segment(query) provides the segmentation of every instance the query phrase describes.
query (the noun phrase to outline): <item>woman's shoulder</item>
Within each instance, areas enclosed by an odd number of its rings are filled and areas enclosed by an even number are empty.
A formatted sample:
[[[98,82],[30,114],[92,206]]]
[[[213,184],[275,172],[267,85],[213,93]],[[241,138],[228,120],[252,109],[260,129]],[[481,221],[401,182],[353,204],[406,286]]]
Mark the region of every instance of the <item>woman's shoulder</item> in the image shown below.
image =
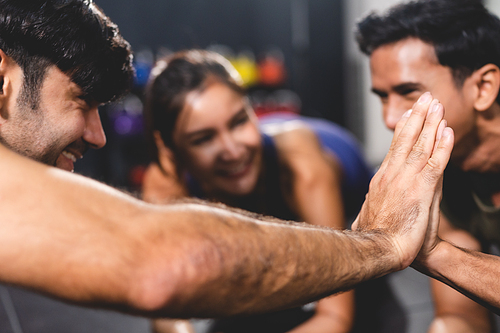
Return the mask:
[[[164,203],[170,200],[181,198],[187,195],[186,189],[185,188],[176,177],[166,174],[157,163],[151,163],[147,168],[144,175],[142,186],[142,196],[144,201],[155,203]]]

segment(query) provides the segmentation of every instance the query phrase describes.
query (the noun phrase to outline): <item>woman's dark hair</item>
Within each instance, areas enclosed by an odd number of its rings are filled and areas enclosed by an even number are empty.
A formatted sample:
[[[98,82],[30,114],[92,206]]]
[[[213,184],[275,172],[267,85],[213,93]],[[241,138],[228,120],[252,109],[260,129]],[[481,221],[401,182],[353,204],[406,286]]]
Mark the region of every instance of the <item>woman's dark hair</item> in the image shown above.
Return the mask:
[[[159,60],[152,71],[152,75],[146,91],[145,115],[147,126],[147,132],[153,160],[158,163],[158,153],[153,132],[158,131],[166,146],[170,148],[175,152],[175,147],[173,143],[173,132],[179,115],[185,105],[186,95],[194,91],[202,91],[213,81],[222,83],[243,96],[245,92],[239,75],[229,61],[217,53],[201,50],[189,50],[176,53],[169,57]]]
[[[500,20],[486,9],[480,0],[420,0],[401,4],[393,7],[384,15],[370,14],[361,20],[357,25],[356,38],[361,51],[368,55],[381,46],[389,44],[408,38],[417,38],[433,46],[437,57],[440,64],[451,68],[456,86],[461,87],[464,81],[468,77],[476,70],[490,63],[500,67]],[[497,99],[500,103],[500,94]]]
[[[125,94],[131,85],[134,74],[130,46],[121,36],[116,25],[90,0],[0,0],[0,48],[20,66],[24,73],[24,81],[22,91],[23,99],[34,109],[38,107],[39,91],[48,67],[55,65],[82,89],[85,98],[101,103],[109,102]]]

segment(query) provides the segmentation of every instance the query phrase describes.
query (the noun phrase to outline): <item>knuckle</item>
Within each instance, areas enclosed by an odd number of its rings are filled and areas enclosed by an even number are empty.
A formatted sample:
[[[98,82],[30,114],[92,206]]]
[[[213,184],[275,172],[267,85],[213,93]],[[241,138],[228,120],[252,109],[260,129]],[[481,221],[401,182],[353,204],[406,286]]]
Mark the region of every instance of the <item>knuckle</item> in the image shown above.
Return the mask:
[[[405,156],[407,153],[408,148],[406,146],[402,145],[395,145],[392,150],[391,159],[391,160],[399,158],[401,156]]]
[[[426,159],[428,159],[428,155],[426,151],[420,146],[415,146],[409,154],[407,159],[406,160],[406,164],[408,165],[412,165]]]
[[[421,175],[424,181],[430,184],[435,183],[440,179],[442,172],[443,167],[439,160],[435,158],[430,158],[428,161],[426,166],[422,172]]]

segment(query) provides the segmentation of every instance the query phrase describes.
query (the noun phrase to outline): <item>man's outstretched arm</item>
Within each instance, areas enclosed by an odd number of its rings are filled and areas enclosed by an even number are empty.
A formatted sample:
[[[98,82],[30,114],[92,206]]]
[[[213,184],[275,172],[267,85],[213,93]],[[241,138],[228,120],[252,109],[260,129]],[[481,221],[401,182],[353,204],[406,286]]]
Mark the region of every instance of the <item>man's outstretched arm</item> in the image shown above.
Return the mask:
[[[436,103],[425,99],[415,105],[412,115],[403,119],[380,175],[376,177],[357,223],[359,231],[339,231],[302,224],[285,224],[281,222],[265,222],[243,214],[211,206],[192,203],[157,206],[141,202],[99,183],[28,160],[0,147],[0,212],[0,281],[29,288],[80,304],[101,306],[145,315],[179,317],[211,317],[273,310],[304,303],[353,286],[358,283],[408,266],[419,251],[427,227],[431,204],[436,201],[440,177],[448,160],[453,140],[450,130],[442,130],[442,108],[426,117],[427,109]],[[444,134],[437,150],[432,150],[440,132]]]
[[[424,256],[422,252],[413,266],[423,273],[443,282],[481,304],[497,314],[500,314],[500,285],[497,280],[500,275],[500,258],[496,256],[483,253],[458,247],[446,241],[438,240],[434,247]]]

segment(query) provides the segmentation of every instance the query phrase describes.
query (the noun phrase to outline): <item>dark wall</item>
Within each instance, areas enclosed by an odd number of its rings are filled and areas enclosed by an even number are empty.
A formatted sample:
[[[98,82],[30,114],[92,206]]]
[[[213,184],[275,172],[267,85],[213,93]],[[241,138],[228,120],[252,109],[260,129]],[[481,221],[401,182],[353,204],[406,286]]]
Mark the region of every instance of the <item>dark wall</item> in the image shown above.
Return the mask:
[[[342,101],[342,11],[341,0],[298,0],[305,3],[308,8],[308,14],[309,43],[305,47],[292,44],[292,7],[294,0],[109,0],[96,0],[96,2],[114,22],[118,24],[122,33],[136,51],[146,46],[155,50],[162,46],[175,50],[197,47],[204,48],[214,43],[228,45],[236,51],[250,47],[257,55],[271,46],[277,46],[283,51],[289,75],[289,87],[297,92],[302,97],[304,113],[322,116],[343,125],[344,119]]]
[[[157,52],[162,46],[175,51],[188,48],[205,48],[212,44],[225,44],[237,52],[249,48],[257,55],[271,47],[279,47],[283,53],[288,73],[288,79],[285,87],[296,92],[302,101],[302,114],[326,118],[344,125],[342,80],[341,0],[133,0],[94,0],[119,27],[122,34],[131,44],[135,52],[147,48]],[[106,147],[98,151],[90,150],[81,162],[77,163],[75,171],[118,187],[133,191],[138,190],[143,169],[149,159],[143,134],[119,135],[114,129],[112,113],[108,107],[101,117],[108,139]]]

